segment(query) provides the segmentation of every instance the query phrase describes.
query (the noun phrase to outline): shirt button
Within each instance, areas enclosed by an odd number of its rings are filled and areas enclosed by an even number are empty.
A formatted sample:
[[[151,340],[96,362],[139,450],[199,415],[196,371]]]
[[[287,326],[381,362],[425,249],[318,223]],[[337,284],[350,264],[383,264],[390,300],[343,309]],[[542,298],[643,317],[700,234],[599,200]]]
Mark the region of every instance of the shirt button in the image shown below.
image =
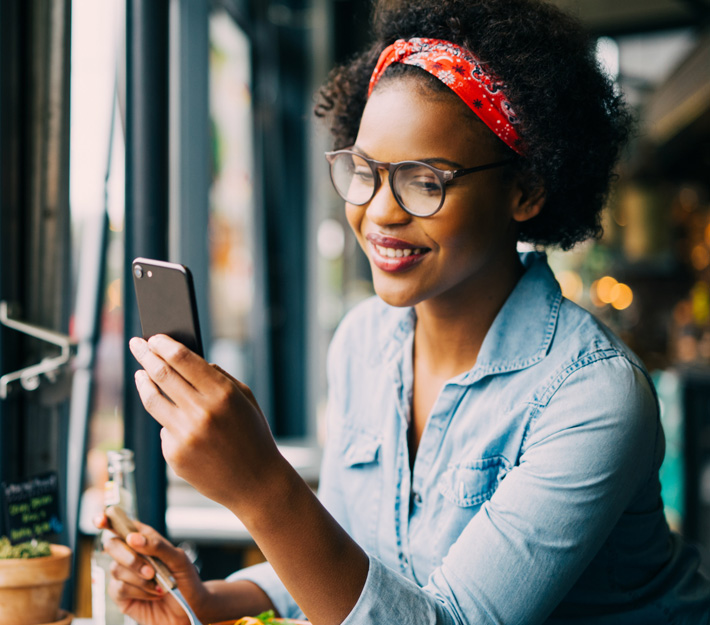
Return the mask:
[[[422,505],[421,504],[423,500],[421,495],[419,492],[415,492],[413,495],[413,500],[415,504],[420,505]]]

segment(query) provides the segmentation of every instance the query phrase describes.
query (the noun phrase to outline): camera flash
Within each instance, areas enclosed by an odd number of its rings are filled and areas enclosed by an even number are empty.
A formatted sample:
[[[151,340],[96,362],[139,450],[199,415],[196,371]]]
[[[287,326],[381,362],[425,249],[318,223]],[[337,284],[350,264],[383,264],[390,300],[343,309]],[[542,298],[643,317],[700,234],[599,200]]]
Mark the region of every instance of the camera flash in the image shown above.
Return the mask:
[[[152,271],[149,270],[147,273],[147,275],[149,278],[152,277]]]

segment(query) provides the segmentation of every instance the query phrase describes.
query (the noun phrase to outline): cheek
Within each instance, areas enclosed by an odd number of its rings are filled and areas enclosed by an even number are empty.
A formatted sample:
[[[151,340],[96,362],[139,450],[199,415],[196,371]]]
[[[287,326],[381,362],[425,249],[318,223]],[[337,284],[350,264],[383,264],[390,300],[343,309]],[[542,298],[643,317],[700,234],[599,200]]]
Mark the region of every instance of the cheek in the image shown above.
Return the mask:
[[[361,227],[365,212],[364,207],[345,203],[345,208],[346,218],[350,227],[358,239],[361,242]]]
[[[430,238],[441,251],[449,250],[457,252],[479,248],[481,243],[491,234],[488,216],[477,214],[474,210],[459,215],[454,219],[443,219],[437,223],[428,224],[427,233]]]
[[[493,202],[485,198],[484,200],[452,206],[452,210],[445,213],[441,212],[441,221],[437,223],[432,223],[431,236],[440,246],[455,250],[470,248],[485,248],[497,241],[508,231],[512,220],[505,206],[501,203]]]

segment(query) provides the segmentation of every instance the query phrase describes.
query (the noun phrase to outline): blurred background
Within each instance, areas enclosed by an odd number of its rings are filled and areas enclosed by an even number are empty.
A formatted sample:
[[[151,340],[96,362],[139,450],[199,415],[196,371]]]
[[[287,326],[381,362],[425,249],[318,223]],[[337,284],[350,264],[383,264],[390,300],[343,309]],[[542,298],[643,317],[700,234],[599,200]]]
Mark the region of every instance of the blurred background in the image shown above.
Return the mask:
[[[333,64],[349,57],[366,42],[370,2],[358,0],[2,0],[0,16],[0,300],[8,303],[8,318],[50,329],[67,338],[72,358],[56,363],[57,345],[2,322],[0,338],[0,481],[11,481],[52,469],[59,473],[67,521],[62,540],[76,550],[75,574],[66,599],[80,616],[91,613],[86,579],[95,512],[101,509],[107,451],[126,447],[135,450],[139,516],[191,550],[205,577],[222,576],[260,557],[240,523],[165,470],[157,426],[143,411],[132,383],[135,364],[126,350],[127,337],[140,334],[129,262],[138,255],[186,263],[194,275],[207,357],[252,387],[287,457],[315,487],[317,480],[325,396],[325,353],[332,333],[347,309],[372,293],[368,265],[347,229],[341,202],[331,189],[323,152],[330,147],[328,133],[312,115],[313,95]],[[710,0],[555,0],[558,5],[578,16],[596,37],[598,58],[638,116],[637,132],[619,167],[618,178],[604,215],[605,236],[568,252],[550,251],[551,263],[566,296],[600,317],[636,351],[653,374],[661,401],[668,446],[662,474],[664,500],[671,525],[706,550],[710,547]]]

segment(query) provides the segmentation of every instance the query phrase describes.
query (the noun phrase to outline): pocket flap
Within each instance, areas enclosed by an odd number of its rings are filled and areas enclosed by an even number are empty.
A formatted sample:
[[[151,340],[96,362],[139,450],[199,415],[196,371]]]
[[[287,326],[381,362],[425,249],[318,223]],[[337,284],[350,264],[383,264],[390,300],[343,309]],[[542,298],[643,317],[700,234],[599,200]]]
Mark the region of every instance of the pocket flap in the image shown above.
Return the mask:
[[[504,458],[496,456],[448,468],[440,477],[438,481],[438,487],[442,495],[457,506],[468,507],[481,504],[490,498],[507,471],[507,463]]]
[[[381,446],[381,436],[363,431],[350,430],[344,433],[343,438],[342,458],[346,466],[352,467],[377,462],[378,458],[378,454]]]

